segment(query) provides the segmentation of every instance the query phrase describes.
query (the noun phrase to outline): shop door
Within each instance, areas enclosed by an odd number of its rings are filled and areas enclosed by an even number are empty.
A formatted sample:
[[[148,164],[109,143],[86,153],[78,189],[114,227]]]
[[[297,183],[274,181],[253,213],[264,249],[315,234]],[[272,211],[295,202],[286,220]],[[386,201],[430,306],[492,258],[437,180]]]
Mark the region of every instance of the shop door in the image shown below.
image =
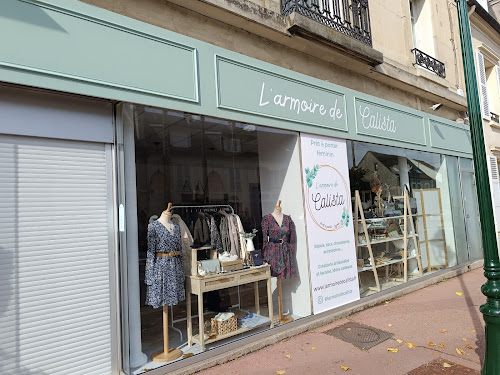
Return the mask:
[[[1,374],[29,375],[108,374],[112,373],[112,335],[111,331],[112,309],[110,294],[110,253],[112,239],[110,235],[111,201],[109,169],[110,147],[99,143],[0,135],[0,370]]]
[[[462,188],[463,202],[466,232],[469,256],[469,260],[475,260],[482,259],[483,255],[480,220],[478,206],[474,173],[473,169],[472,160],[468,159],[460,158],[460,176]]]

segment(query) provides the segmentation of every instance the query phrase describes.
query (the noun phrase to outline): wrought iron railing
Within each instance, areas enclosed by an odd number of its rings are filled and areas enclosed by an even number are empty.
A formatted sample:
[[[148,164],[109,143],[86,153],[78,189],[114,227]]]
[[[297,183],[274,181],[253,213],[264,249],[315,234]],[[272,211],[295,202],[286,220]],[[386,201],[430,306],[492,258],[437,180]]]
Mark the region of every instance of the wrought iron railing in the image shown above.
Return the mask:
[[[500,119],[499,115],[492,112],[490,112],[490,116],[492,121],[498,123],[500,123]]]
[[[281,10],[283,15],[287,15],[296,12],[336,30],[355,39],[360,41],[368,46],[372,46],[368,0],[281,0]]]
[[[446,76],[445,68],[445,64],[427,54],[416,48],[415,48],[410,51],[414,53],[415,59],[415,64],[420,66],[434,73],[443,78],[447,77]]]

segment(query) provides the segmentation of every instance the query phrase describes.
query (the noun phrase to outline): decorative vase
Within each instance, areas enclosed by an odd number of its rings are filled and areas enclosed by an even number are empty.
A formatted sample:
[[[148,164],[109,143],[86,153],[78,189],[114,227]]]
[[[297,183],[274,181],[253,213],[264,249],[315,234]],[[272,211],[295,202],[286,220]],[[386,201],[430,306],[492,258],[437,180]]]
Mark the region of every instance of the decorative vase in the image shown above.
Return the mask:
[[[249,252],[255,250],[253,242],[253,238],[247,238],[246,241],[246,248],[247,252]]]

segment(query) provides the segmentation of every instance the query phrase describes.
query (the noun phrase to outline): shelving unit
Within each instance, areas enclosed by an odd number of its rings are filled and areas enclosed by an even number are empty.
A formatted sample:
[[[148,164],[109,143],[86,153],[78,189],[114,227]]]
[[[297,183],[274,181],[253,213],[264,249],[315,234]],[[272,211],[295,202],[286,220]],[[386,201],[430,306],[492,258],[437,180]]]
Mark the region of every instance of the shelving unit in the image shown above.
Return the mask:
[[[365,219],[359,191],[355,191],[355,203],[354,222],[356,238],[356,249],[367,248],[369,253],[370,266],[358,267],[358,273],[371,270],[374,276],[376,287],[370,287],[371,290],[381,291],[380,283],[377,268],[385,267],[387,279],[390,265],[403,263],[403,278],[394,278],[393,281],[403,282],[407,282],[408,278],[408,259],[417,259],[419,275],[423,275],[422,265],[418,242],[412,215],[407,190],[402,197],[393,197],[396,199],[404,198],[404,206],[403,215],[389,217]],[[387,237],[383,239],[373,240],[370,237],[367,223],[383,219],[387,221],[396,220],[403,220],[403,236],[393,237]],[[387,252],[388,252],[390,243],[399,240],[403,240],[403,254],[401,259],[394,259],[377,265],[373,253],[372,246],[378,244],[385,243]],[[412,256],[408,257],[408,243],[411,238],[415,248],[416,254]],[[360,224],[363,230],[365,242],[359,244],[359,234]],[[412,232],[408,233],[408,223]]]
[[[204,330],[203,298],[203,294],[210,291],[223,289],[250,283],[254,284],[255,301],[256,313],[260,315],[259,293],[258,282],[262,280],[266,280],[267,288],[269,323],[270,327],[273,328],[273,308],[271,282],[271,273],[269,264],[221,274],[205,276],[186,276],[187,310],[187,322],[188,344],[191,347],[193,343],[199,344],[203,352],[207,344],[222,340],[226,338],[246,332],[251,329],[244,328],[240,328],[232,332],[212,338],[205,339],[205,335],[201,334]],[[197,295],[198,299],[198,311],[199,329],[200,333],[194,336],[192,330],[191,294]]]

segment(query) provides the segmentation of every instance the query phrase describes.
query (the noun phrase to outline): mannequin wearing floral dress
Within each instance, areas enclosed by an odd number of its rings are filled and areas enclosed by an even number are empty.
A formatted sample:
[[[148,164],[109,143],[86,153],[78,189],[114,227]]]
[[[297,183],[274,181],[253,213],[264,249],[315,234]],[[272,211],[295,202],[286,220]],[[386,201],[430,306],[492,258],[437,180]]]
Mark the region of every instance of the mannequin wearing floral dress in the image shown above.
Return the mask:
[[[181,232],[179,224],[175,223],[171,221],[169,215],[162,213],[159,219],[154,221],[148,225],[148,245],[145,275],[145,282],[147,285],[146,304],[157,308],[161,306],[171,306],[177,304],[185,299],[184,277],[185,277],[182,259],[182,251]]]
[[[263,236],[263,254],[264,258],[271,266],[271,275],[283,279],[288,279],[297,275],[296,256],[295,258],[296,246],[296,235],[295,224],[289,215],[285,215],[280,212],[275,215],[271,214],[264,216],[261,223]],[[280,215],[282,220],[279,224]]]

